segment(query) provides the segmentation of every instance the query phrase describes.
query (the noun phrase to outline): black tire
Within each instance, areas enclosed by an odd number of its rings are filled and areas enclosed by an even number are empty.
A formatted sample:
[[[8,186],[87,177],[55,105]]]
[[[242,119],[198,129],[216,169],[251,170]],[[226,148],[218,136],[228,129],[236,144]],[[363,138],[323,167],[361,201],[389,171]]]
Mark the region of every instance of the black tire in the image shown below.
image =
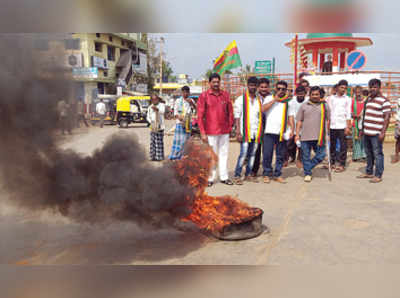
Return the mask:
[[[127,120],[125,119],[121,119],[119,122],[120,129],[121,128],[127,128],[129,124]]]

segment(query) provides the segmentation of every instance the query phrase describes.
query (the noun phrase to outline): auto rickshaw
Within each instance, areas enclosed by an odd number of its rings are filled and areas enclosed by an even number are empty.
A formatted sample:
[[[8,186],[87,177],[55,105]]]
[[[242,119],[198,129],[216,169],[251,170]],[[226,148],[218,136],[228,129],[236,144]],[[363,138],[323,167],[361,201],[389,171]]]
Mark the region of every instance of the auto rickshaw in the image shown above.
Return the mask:
[[[117,122],[121,128],[127,128],[130,123],[143,123],[147,122],[146,117],[147,119],[147,110],[148,106],[146,102],[146,98],[143,96],[121,96],[117,101]],[[148,99],[150,102],[150,98],[148,95]]]

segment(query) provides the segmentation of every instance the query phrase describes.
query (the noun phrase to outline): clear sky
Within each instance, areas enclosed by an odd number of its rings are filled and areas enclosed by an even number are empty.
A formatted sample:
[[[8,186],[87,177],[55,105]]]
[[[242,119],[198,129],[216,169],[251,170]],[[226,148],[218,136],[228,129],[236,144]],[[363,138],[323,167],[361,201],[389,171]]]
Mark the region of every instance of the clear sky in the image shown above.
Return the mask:
[[[164,33],[162,34],[152,34],[152,36],[163,36],[165,39],[165,51],[167,59],[172,65],[175,74],[185,73],[190,75],[194,79],[199,78],[204,75],[207,69],[212,68],[212,60],[219,56],[224,49],[232,40],[236,40],[243,65],[250,64],[253,68],[255,60],[266,60],[275,57],[277,62],[276,68],[276,72],[292,72],[292,66],[289,61],[290,50],[284,46],[284,43],[290,41],[294,36],[294,34],[284,33],[237,33],[232,34],[210,33]],[[378,34],[360,33],[353,36],[366,37],[370,37],[374,44],[370,47],[359,48],[367,55],[367,63],[364,70],[381,70],[400,71],[400,34]],[[306,35],[300,34],[300,38]]]

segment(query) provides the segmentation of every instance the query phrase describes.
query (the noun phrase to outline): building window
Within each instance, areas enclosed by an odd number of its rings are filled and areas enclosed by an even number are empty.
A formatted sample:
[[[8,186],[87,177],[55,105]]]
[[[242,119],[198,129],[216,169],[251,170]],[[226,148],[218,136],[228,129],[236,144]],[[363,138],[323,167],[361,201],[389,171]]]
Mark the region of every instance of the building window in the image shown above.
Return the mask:
[[[105,70],[103,71],[104,77],[108,77],[108,71]]]
[[[99,38],[101,37],[101,34],[100,33],[96,33],[96,37]]]
[[[67,39],[63,42],[65,42],[65,49],[72,49],[79,50],[80,48],[80,40],[79,38],[77,39]]]
[[[103,88],[105,87],[104,84],[105,83],[99,83],[101,82],[97,83],[98,94],[104,94],[105,89]]]
[[[107,46],[107,54],[108,60],[113,61],[115,61],[115,47],[111,46]]]
[[[34,42],[34,48],[38,50],[46,51],[49,50],[49,40],[45,39],[42,39],[38,38],[40,39],[35,39]]]
[[[123,39],[121,42],[122,47],[123,46],[125,46],[125,41]]]
[[[109,36],[109,41],[112,42],[113,40],[112,36]]]
[[[102,44],[97,42],[95,42],[95,51],[98,52],[102,52]]]

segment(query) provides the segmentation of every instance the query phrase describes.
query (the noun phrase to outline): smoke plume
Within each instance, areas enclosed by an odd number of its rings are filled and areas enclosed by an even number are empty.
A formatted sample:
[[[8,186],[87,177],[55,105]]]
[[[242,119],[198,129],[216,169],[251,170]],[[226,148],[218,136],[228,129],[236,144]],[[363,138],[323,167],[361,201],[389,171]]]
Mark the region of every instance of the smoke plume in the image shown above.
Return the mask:
[[[37,37],[32,35],[0,35],[0,169],[0,180],[12,203],[31,210],[53,210],[78,222],[89,223],[106,223],[122,221],[157,227],[173,226],[183,217],[188,215],[192,190],[178,182],[176,173],[172,167],[168,165],[157,168],[149,166],[144,152],[135,137],[120,135],[111,136],[103,147],[89,157],[83,157],[76,152],[57,149],[55,135],[58,120],[57,111],[57,104],[60,99],[68,100],[71,96],[72,83],[68,78],[68,71],[54,64],[44,63],[39,52],[33,46],[37,41]],[[63,61],[61,56],[57,59],[52,61]]]

